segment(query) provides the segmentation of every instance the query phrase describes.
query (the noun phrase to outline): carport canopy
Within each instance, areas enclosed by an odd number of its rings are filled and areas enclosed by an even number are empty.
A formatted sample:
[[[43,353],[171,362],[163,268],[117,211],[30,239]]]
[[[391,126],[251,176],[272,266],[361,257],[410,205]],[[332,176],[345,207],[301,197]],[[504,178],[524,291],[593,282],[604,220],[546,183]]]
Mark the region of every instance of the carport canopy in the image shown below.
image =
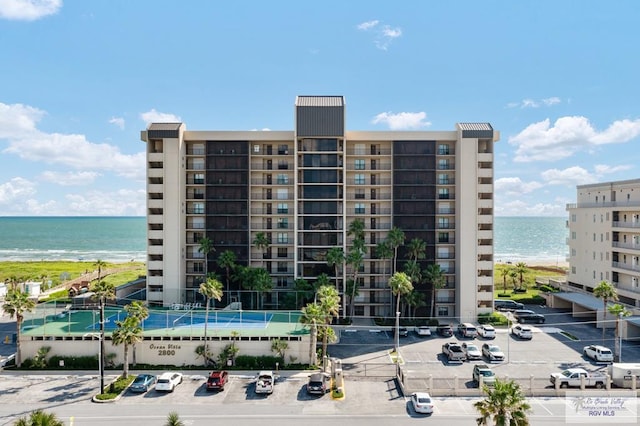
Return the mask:
[[[552,293],[553,297],[556,297],[572,303],[577,304],[586,308],[590,310],[595,311],[602,309],[603,305],[602,300],[590,295],[580,293],[566,292],[559,292],[557,293]]]

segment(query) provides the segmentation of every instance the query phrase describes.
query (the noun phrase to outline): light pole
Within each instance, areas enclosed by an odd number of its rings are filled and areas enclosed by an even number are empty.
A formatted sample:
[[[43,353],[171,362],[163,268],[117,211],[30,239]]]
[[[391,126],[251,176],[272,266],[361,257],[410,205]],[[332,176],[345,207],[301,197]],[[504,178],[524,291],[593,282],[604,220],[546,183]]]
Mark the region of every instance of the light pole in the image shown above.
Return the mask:
[[[622,310],[618,315],[619,315],[618,325],[617,329],[618,335],[618,362],[621,363],[622,361],[622,336],[621,327],[623,315],[623,314]]]
[[[396,361],[396,363],[399,358],[399,322],[400,312],[398,311],[396,312],[395,329],[395,343]]]
[[[100,378],[100,394],[102,395],[104,392],[104,368],[102,356],[103,352],[102,348],[104,348],[102,344],[103,340],[102,335],[98,333],[86,333],[83,337],[90,336],[93,340],[93,338],[97,338],[99,342],[99,346],[98,363]]]

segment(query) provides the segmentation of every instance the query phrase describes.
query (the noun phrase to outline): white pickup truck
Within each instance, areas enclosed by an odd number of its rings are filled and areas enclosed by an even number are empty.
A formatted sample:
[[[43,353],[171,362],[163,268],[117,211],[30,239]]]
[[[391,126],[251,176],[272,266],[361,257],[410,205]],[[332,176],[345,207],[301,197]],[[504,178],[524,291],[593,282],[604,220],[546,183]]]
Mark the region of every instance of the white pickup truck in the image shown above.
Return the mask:
[[[584,382],[586,387],[594,387],[600,389],[604,387],[606,382],[606,376],[593,374],[581,368],[571,368],[558,373],[552,373],[550,377],[551,383],[555,386],[558,381],[560,388],[575,387],[580,387],[582,383],[582,377],[584,377]]]
[[[256,382],[255,393],[258,394],[269,394],[273,393],[275,382],[275,376],[273,371],[261,371],[258,375]]]

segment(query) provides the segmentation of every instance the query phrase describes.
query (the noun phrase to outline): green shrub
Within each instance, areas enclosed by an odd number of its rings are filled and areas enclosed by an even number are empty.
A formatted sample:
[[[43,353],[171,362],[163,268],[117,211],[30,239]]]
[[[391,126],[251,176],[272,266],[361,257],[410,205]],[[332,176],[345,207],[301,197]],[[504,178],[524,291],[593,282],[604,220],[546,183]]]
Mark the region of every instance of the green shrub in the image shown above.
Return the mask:
[[[98,369],[98,356],[63,356],[55,355],[47,360],[47,367],[50,369]],[[60,362],[62,359],[64,362],[64,366],[60,367]]]
[[[540,286],[540,291],[545,292],[554,293],[559,291],[560,290],[556,288],[547,284],[545,284]]]
[[[131,384],[135,377],[135,375],[129,375],[126,379],[121,376],[114,382],[108,385],[106,392],[102,394],[96,395],[96,399],[101,400],[110,400],[116,398],[120,394]]]
[[[285,366],[283,358],[276,356],[268,355],[256,356],[244,355],[240,355],[235,358],[235,368],[245,370],[251,370],[276,369],[276,362],[279,363],[280,368]]]
[[[543,305],[547,302],[546,301],[543,296],[536,295],[534,296],[526,297],[522,298],[514,299],[523,304],[528,305]]]
[[[494,312],[490,314],[478,314],[478,324],[490,324],[496,326],[507,325],[508,321],[506,317],[500,313]]]

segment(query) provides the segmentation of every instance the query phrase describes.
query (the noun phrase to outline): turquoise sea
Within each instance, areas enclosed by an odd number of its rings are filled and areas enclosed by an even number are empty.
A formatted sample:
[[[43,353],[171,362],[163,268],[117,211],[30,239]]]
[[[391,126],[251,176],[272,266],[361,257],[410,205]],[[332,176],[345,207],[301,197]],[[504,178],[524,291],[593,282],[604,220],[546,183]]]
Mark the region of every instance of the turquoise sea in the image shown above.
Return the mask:
[[[144,217],[0,217],[0,261],[17,260],[92,260],[99,259],[113,262],[146,261],[146,221]],[[495,260],[501,262],[564,262],[567,255],[566,239],[568,234],[565,217],[495,217]]]

